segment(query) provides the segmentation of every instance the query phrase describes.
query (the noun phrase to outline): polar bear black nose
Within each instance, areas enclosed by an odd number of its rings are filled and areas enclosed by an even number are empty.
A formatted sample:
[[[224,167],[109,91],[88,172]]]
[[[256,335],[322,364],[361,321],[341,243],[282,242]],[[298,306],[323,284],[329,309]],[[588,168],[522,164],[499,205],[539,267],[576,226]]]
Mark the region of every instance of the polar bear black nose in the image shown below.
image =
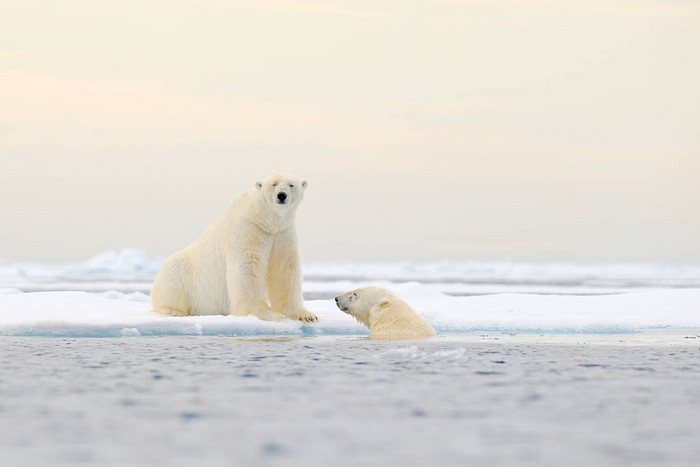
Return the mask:
[[[339,299],[339,297],[335,297],[335,302],[338,303]]]
[[[277,196],[278,200],[281,201],[281,202],[286,200],[287,196],[287,194],[283,192],[279,192]]]

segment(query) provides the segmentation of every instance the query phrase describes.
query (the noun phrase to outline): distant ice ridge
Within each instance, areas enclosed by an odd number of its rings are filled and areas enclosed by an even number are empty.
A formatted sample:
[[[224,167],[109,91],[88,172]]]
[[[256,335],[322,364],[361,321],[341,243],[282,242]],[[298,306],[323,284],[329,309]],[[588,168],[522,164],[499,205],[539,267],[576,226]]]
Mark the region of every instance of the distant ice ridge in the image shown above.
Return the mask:
[[[389,285],[407,282],[419,282],[434,291],[455,295],[478,295],[508,293],[564,294],[593,295],[671,288],[700,288],[700,265],[675,265],[660,263],[620,264],[527,263],[483,261],[445,261],[433,263],[411,263],[303,262],[305,299],[328,298],[356,287],[370,284]],[[105,252],[85,262],[44,264],[0,261],[0,288],[16,288],[25,292],[66,290],[96,292],[115,290],[127,293],[139,292],[147,295],[163,258],[152,259],[141,249]]]
[[[11,276],[28,277],[41,277],[86,276],[135,274],[144,274],[155,275],[159,269],[163,259],[150,259],[145,251],[137,249],[126,249],[119,251],[106,251],[84,262],[72,263],[37,263],[0,261],[0,279]]]
[[[700,265],[683,265],[660,263],[600,264],[584,264],[560,262],[538,263],[523,263],[503,261],[443,261],[432,263],[387,263],[313,262],[304,264],[304,274],[307,279],[324,278],[381,279],[395,281],[443,282],[447,283],[469,281],[473,283],[496,284],[529,284],[611,286],[621,285],[642,286],[653,284],[657,286],[677,286],[700,287]]]
[[[700,287],[700,265],[684,265],[660,263],[584,264],[561,262],[537,263],[524,263],[504,261],[445,261],[429,263],[397,262],[303,262],[304,274],[309,280],[346,278],[359,279],[367,278],[397,281],[421,280],[462,281],[466,278],[481,281],[539,281],[548,283],[627,279],[633,281],[665,280],[683,282],[692,281]],[[126,249],[119,251],[106,251],[85,262],[73,263],[28,263],[0,261],[0,278],[9,274],[30,275],[81,275],[88,276],[134,274],[142,273],[156,275],[164,258],[151,259],[145,251],[137,249]]]
[[[418,283],[403,283],[393,287],[394,291],[404,298],[433,325],[439,335],[484,332],[530,333],[622,333],[665,328],[700,329],[700,289],[658,291],[590,297],[507,294],[473,297],[451,297],[434,291]],[[218,316],[164,317],[150,311],[149,297],[143,294],[114,292],[98,294],[82,292],[53,292],[23,293],[15,289],[4,289],[0,295],[0,336],[121,337],[158,336],[293,336],[316,335],[368,335],[367,329],[337,309],[332,299],[306,301],[306,306],[320,317],[320,323],[306,324],[288,320],[276,323],[265,322],[252,317]]]
[[[118,252],[114,251],[108,251],[94,257],[87,262],[69,265],[68,272],[87,275],[118,273],[122,274],[127,273],[143,273],[156,274],[160,267],[163,259],[153,260],[150,259],[145,251],[136,249],[127,249]]]

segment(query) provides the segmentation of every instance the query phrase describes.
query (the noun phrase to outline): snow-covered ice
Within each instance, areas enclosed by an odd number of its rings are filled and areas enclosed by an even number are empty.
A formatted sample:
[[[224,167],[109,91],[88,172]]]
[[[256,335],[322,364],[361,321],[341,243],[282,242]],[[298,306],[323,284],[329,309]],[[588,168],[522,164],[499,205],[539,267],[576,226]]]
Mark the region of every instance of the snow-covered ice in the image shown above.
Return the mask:
[[[15,336],[107,337],[188,335],[192,336],[307,335],[367,335],[367,330],[335,307],[332,297],[353,288],[370,284],[390,288],[406,300],[431,323],[440,335],[480,332],[586,333],[616,333],[671,328],[700,328],[700,267],[659,265],[600,265],[479,263],[389,264],[313,263],[305,267],[304,289],[307,307],[321,318],[320,323],[306,324],[289,321],[270,323],[251,317],[216,316],[194,317],[164,317],[151,312],[148,291],[160,263],[138,250],[108,252],[84,263],[47,265],[0,262],[0,335]],[[489,292],[453,295],[456,289],[495,288]],[[541,293],[516,293],[526,286]],[[510,293],[492,293],[495,289]]]
[[[599,296],[549,296],[514,294],[493,295],[474,297],[452,297],[429,290],[416,283],[408,283],[392,287],[430,322],[439,334],[452,334],[482,332],[595,333],[619,333],[668,328],[700,328],[700,290],[673,290]],[[309,324],[292,321],[266,322],[253,317],[221,316],[166,317],[152,313],[148,296],[139,293],[125,294],[118,292],[98,294],[83,292],[49,292],[23,293],[7,291],[0,295],[0,336],[19,336],[103,337],[188,335],[192,336],[307,335],[366,335],[368,330],[350,317],[338,310],[332,300],[306,301],[307,307],[319,316],[320,322]]]
[[[529,263],[470,261],[472,262],[397,263],[304,262],[304,293],[308,299],[328,298],[359,284],[380,282],[387,283],[419,282],[429,289],[453,295],[477,295],[501,293],[574,294],[603,294],[671,288],[700,288],[700,265],[678,265],[659,263],[619,264]],[[0,261],[0,288],[17,288],[26,292],[67,290],[101,292],[112,290],[148,293],[163,258],[150,259],[144,251],[132,249],[118,252],[106,252],[82,263],[46,264]]]

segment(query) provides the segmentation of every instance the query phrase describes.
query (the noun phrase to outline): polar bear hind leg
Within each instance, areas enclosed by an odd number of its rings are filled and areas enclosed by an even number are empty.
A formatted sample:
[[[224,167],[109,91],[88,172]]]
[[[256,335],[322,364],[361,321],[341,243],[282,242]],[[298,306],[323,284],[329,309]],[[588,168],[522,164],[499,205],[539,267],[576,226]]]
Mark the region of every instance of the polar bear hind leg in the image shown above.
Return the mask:
[[[187,281],[185,276],[191,273],[187,259],[180,253],[167,258],[164,262],[155,280],[151,293],[152,306],[154,311],[160,314],[172,316],[186,316],[190,315],[190,303],[187,295],[186,284],[192,281]]]

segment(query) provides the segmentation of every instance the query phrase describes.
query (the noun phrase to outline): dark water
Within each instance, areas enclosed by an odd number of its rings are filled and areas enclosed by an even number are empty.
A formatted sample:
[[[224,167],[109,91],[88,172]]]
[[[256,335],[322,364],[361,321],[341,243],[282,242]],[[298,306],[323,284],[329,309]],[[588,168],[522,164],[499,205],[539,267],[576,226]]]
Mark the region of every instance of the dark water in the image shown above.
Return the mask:
[[[415,343],[370,341],[364,339],[315,337],[296,339],[167,338],[95,339],[0,338],[0,452],[3,466],[195,466],[281,465],[320,466],[399,465],[580,466],[700,466],[700,340],[641,346],[554,344],[446,339]]]

